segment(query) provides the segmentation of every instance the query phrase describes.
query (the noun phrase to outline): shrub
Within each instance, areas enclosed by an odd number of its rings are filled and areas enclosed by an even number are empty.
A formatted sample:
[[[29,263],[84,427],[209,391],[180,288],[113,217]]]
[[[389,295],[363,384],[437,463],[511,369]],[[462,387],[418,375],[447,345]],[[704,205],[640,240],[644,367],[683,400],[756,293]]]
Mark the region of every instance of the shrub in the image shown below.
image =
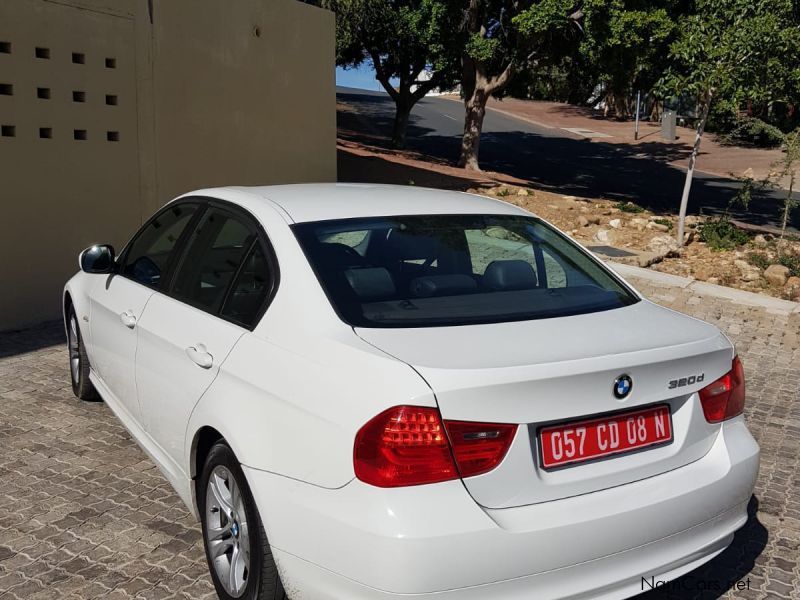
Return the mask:
[[[749,236],[743,231],[735,226],[728,218],[723,216],[715,219],[710,219],[700,226],[700,239],[707,244],[713,251],[729,250],[749,242]]]
[[[739,120],[730,132],[722,136],[721,139],[724,143],[765,148],[773,148],[778,147],[784,142],[784,134],[776,127],[754,117],[744,117]]]
[[[767,268],[772,262],[769,257],[762,253],[758,252],[751,252],[746,255],[747,260],[750,264],[759,268],[763,270]]]
[[[764,270],[772,264],[779,264],[788,268],[790,276],[800,277],[800,256],[788,254],[780,254],[774,259],[761,252],[750,252],[746,258],[749,263]]]
[[[628,201],[629,202],[619,202],[616,204],[616,208],[624,212],[631,213],[641,213],[645,211],[644,208],[632,202]]]
[[[788,268],[790,272],[790,276],[800,277],[800,256],[785,254],[779,256],[777,263],[782,265]]]
[[[673,223],[670,219],[664,218],[657,218],[652,220],[654,221],[652,222],[668,227],[669,231],[673,229]]]

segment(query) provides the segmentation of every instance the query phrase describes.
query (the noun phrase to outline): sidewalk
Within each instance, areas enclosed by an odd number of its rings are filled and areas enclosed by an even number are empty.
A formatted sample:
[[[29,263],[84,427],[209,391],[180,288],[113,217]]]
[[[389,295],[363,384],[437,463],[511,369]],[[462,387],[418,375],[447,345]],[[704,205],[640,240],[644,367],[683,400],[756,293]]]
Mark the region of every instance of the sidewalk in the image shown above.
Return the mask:
[[[500,100],[492,98],[488,104],[489,108],[533,123],[543,127],[562,130],[565,134],[580,138],[597,139],[605,143],[637,145],[641,147],[643,158],[650,157],[685,169],[694,142],[695,132],[692,128],[677,127],[678,140],[671,142],[663,140],[660,135],[660,123],[640,122],[639,140],[634,139],[634,122],[603,118],[601,113],[589,108],[554,102],[520,100],[511,98]],[[703,137],[700,153],[697,163],[697,169],[704,172],[727,177],[747,174],[756,179],[762,179],[770,172],[772,164],[784,155],[779,149],[761,149],[724,146],[715,141],[715,134],[706,133]]]

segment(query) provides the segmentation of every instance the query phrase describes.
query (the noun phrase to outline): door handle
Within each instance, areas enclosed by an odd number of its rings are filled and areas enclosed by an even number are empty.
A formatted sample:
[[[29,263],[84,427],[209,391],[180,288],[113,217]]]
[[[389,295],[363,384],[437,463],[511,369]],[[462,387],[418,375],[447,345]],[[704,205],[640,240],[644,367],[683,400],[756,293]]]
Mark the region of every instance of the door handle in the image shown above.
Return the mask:
[[[196,344],[198,345],[186,348],[186,353],[189,358],[199,366],[202,368],[207,369],[211,368],[213,364],[213,357],[207,350],[204,344]]]
[[[127,310],[120,314],[120,319],[123,324],[124,325],[132,330],[135,327],[137,320],[136,316],[134,314],[131,310]]]

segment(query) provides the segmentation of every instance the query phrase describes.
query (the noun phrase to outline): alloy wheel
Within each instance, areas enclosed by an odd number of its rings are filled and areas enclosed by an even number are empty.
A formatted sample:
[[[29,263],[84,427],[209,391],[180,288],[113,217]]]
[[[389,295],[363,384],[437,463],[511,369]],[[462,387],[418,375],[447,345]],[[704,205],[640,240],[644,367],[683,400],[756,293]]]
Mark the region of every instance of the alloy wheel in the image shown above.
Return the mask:
[[[80,350],[77,320],[74,314],[69,319],[68,339],[70,371],[73,383],[79,383],[81,365]]]
[[[205,505],[206,529],[206,540],[209,553],[217,577],[229,595],[235,598],[240,597],[244,592],[250,572],[250,543],[247,519],[241,491],[232,474],[226,467],[218,465],[213,470],[208,480]]]

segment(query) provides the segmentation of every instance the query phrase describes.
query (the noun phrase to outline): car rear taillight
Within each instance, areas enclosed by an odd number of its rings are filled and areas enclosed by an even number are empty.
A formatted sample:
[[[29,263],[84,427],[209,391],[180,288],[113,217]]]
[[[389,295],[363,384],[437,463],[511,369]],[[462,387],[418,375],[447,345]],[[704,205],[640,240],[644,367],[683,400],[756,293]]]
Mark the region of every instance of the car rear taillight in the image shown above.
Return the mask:
[[[365,424],[356,435],[354,447],[354,465],[356,477],[365,483],[386,488],[441,482],[484,473],[496,467],[506,454],[516,431],[517,425],[491,424],[442,420],[438,409],[429,407],[399,406],[384,411]]]
[[[384,411],[365,424],[357,433],[354,448],[354,464],[356,477],[362,481],[380,487],[400,487],[445,481],[458,478],[458,474],[439,412],[436,408],[407,406],[399,406]]]
[[[738,356],[733,359],[732,370],[699,391],[699,395],[706,420],[710,423],[717,423],[741,415],[744,409],[745,397],[745,382],[743,366]]]
[[[445,426],[447,430],[457,465],[461,476],[466,477],[477,475],[490,471],[499,465],[505,456],[512,442],[518,426],[514,424],[491,424],[456,421],[445,421]]]

